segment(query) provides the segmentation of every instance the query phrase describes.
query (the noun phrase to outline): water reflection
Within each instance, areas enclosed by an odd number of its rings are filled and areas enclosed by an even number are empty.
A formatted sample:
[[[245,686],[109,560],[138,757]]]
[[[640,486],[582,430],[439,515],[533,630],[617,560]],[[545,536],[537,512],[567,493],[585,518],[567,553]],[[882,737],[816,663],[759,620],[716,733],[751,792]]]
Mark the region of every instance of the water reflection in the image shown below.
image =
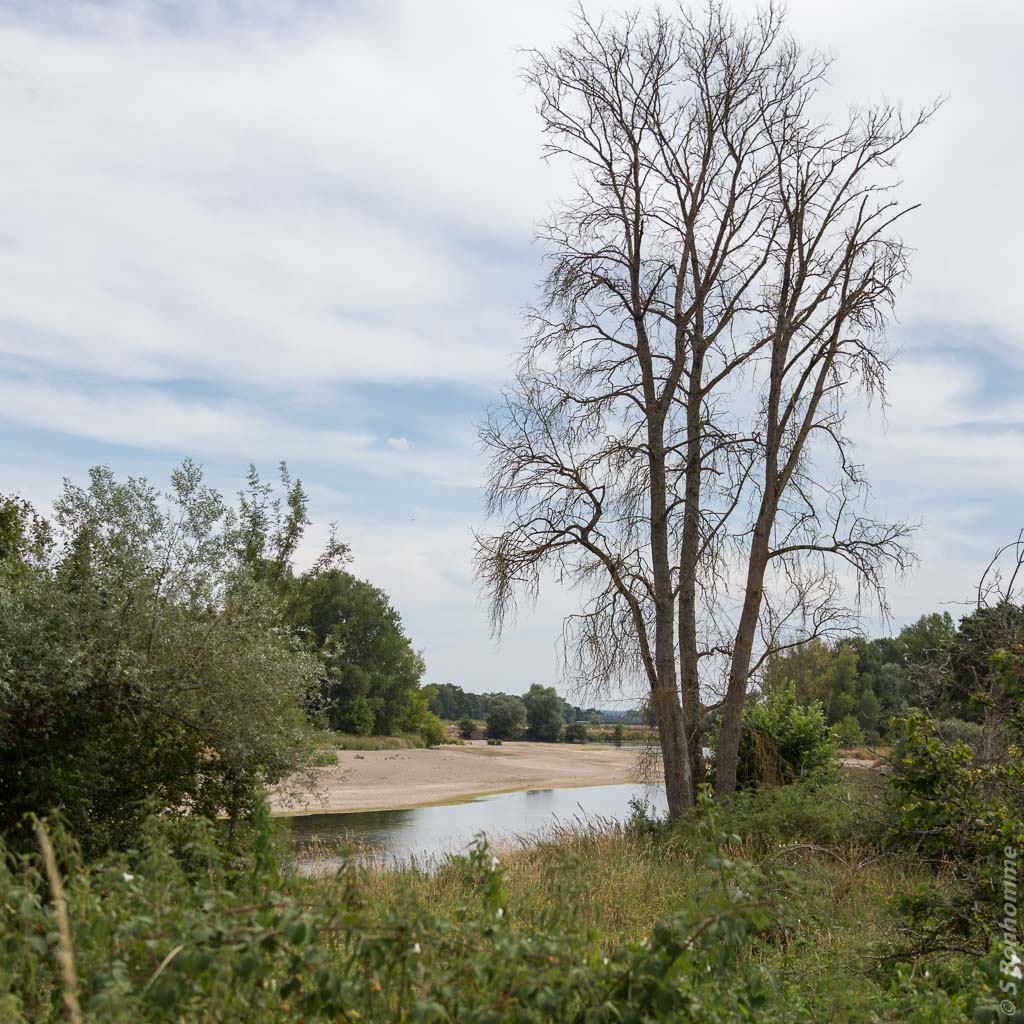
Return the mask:
[[[371,849],[385,861],[435,859],[449,853],[463,852],[481,830],[493,843],[514,837],[540,837],[556,823],[599,818],[621,821],[629,815],[631,799],[646,801],[656,813],[665,813],[666,803],[663,786],[628,784],[561,789],[531,790],[480,797],[463,803],[398,810],[302,815],[291,818],[293,840],[302,866],[329,867],[339,861],[331,852],[347,844]]]

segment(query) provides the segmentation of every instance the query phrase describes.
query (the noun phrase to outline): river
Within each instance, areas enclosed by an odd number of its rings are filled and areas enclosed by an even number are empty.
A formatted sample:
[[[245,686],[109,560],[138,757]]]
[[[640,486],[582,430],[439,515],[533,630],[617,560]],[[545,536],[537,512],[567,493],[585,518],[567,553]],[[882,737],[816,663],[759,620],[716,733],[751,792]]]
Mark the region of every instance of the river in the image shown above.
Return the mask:
[[[663,814],[667,808],[663,785],[620,784],[574,788],[529,790],[489,795],[458,803],[393,810],[291,816],[292,836],[300,864],[304,870],[325,870],[340,863],[340,847],[354,844],[389,863],[404,862],[414,857],[420,863],[436,861],[446,854],[464,852],[477,834],[483,831],[494,844],[511,839],[542,838],[555,824],[596,820],[623,821],[629,816],[631,800],[645,801],[655,813]]]

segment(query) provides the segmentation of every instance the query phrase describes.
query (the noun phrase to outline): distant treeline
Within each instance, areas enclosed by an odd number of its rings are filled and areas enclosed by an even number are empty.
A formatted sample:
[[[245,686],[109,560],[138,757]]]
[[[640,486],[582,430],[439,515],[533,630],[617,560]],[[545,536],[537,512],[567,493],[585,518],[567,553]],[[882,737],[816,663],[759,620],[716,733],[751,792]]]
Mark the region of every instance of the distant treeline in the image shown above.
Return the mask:
[[[974,611],[956,622],[948,612],[926,614],[894,636],[872,639],[856,637],[833,641],[813,640],[769,659],[760,686],[766,696],[792,685],[798,705],[822,704],[826,722],[844,743],[877,742],[887,738],[892,720],[914,707],[927,709],[934,719],[969,741],[980,731],[985,706],[971,695],[987,690],[991,656],[1006,643],[1007,630],[1024,640],[1024,609],[1007,603]]]
[[[488,717],[496,700],[512,697],[522,699],[518,696],[502,692],[476,693],[466,691],[459,685],[448,683],[433,684],[426,688],[431,694],[429,701],[430,710],[442,719],[453,722],[465,718],[483,721]],[[636,712],[603,711],[593,707],[584,709],[561,699],[561,715],[565,724],[580,722],[593,725],[621,723],[626,724],[639,720]]]

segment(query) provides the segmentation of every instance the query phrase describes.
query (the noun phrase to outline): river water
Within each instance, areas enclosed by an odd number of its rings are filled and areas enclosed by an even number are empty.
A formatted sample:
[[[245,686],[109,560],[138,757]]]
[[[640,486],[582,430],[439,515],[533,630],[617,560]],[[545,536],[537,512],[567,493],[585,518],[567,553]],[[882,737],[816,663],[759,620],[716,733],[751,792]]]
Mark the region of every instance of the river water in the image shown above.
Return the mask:
[[[395,810],[301,815],[290,818],[293,839],[300,864],[305,870],[324,870],[340,863],[341,848],[354,845],[387,862],[404,862],[414,857],[418,862],[436,861],[448,854],[464,852],[477,834],[484,832],[492,843],[541,838],[556,825],[574,822],[623,821],[629,816],[631,800],[645,801],[654,813],[663,814],[667,808],[663,785],[620,784],[577,788],[530,790],[484,796],[460,803]]]

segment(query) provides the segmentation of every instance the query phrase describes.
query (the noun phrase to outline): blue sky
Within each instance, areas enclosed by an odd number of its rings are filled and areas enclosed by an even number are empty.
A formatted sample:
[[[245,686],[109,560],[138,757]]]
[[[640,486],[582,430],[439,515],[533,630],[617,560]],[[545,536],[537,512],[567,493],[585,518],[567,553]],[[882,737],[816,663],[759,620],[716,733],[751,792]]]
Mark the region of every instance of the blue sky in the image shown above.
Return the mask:
[[[356,553],[355,571],[388,589],[427,660],[428,678],[482,690],[557,681],[555,643],[574,596],[549,588],[496,649],[470,573],[470,529],[481,524],[482,461],[475,448],[475,426],[509,374],[541,266],[531,229],[565,185],[564,171],[541,164],[538,122],[517,76],[517,46],[544,46],[566,34],[569,3],[350,3],[325,0],[17,2],[0,2],[0,73],[5,129],[0,178],[0,488],[47,506],[65,475],[78,479],[97,461],[160,481],[186,455],[201,460],[214,484],[234,491],[251,461],[269,474],[283,457],[308,486],[314,520],[307,558],[335,519]],[[1024,17],[1012,3],[813,3],[793,2],[791,27],[808,45],[835,51],[833,104],[898,96],[912,106],[943,94],[949,101],[901,164],[907,194],[925,203],[905,229],[918,255],[891,337],[902,353],[890,384],[890,408],[857,410],[851,424],[873,483],[878,514],[925,520],[916,544],[922,567],[890,590],[898,622],[963,599],[990,551],[1024,524],[1024,317],[1019,284],[1024,221],[1018,190],[1024,149],[1016,130],[1024,98],[1018,51]]]

